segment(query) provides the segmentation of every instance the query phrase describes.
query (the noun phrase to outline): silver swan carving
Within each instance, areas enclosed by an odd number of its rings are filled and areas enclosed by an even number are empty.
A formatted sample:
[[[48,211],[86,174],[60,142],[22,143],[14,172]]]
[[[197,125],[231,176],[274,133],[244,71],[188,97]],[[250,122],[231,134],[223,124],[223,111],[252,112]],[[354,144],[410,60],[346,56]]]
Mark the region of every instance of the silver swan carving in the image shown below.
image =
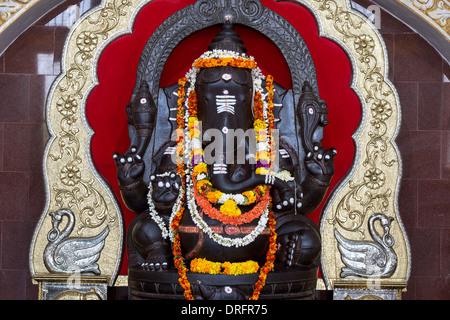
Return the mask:
[[[44,251],[44,262],[48,270],[52,272],[69,274],[77,272],[89,275],[100,275],[100,270],[97,262],[105,243],[105,239],[109,232],[108,225],[102,232],[96,236],[88,238],[78,238],[76,237],[68,238],[74,228],[75,222],[74,214],[69,210],[62,209],[55,212],[51,212],[53,228],[49,232],[47,236],[49,242]],[[64,229],[60,231],[59,226],[63,220],[63,216],[67,217],[68,221]]]
[[[341,254],[341,258],[345,265],[341,272],[341,278],[362,277],[378,277],[383,278],[390,277],[395,271],[397,264],[397,256],[393,248],[394,240],[390,233],[391,224],[394,219],[383,214],[375,214],[370,217],[368,222],[370,234],[374,241],[357,241],[344,238],[335,228],[334,234],[338,242],[338,249]],[[379,220],[384,232],[383,237],[380,236],[375,229],[375,221]]]

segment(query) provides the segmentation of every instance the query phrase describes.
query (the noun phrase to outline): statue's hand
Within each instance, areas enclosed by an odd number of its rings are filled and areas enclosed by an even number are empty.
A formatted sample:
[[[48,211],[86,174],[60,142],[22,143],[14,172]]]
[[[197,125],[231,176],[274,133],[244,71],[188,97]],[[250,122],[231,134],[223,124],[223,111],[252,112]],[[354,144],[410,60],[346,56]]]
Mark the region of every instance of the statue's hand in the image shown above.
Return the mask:
[[[176,173],[172,172],[168,175],[153,175],[150,177],[152,185],[153,192],[152,193],[152,197],[154,202],[162,204],[170,204],[174,202],[178,196],[181,185],[181,179]]]
[[[114,152],[113,156],[117,169],[117,175],[120,185],[125,186],[129,185],[138,181],[142,179],[145,169],[145,165],[141,157],[137,152],[137,148],[133,146],[125,154],[121,155]]]
[[[334,158],[337,153],[336,149],[333,148],[326,150],[319,144],[314,144],[313,150],[309,150],[305,158],[305,164],[306,168],[310,174],[317,178],[322,177],[323,178],[319,180],[325,180],[328,182],[331,178],[335,171],[334,164]]]
[[[303,203],[303,193],[302,189],[300,185],[295,185],[294,181],[286,182],[279,180],[281,181],[276,182],[273,189],[272,194],[273,206],[273,210],[278,212],[287,210],[291,210],[296,207],[298,209],[302,207]]]

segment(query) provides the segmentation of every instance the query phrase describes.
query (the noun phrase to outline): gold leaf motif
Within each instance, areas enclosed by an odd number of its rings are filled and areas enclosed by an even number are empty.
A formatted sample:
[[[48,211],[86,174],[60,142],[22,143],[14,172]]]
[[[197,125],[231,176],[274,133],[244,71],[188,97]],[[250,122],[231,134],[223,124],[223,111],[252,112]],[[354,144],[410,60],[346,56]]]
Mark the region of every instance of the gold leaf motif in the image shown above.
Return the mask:
[[[26,4],[31,0],[4,0],[0,2],[0,25],[1,25],[9,19],[10,19],[12,15],[18,11]]]
[[[362,20],[350,14],[344,6],[339,6],[335,0],[314,0],[321,3],[318,9],[327,11],[327,19],[333,20],[335,29],[342,34],[344,41],[350,44],[349,48],[355,52],[355,56],[359,62],[359,70],[363,76],[363,94],[367,104],[371,106],[371,118],[367,132],[369,138],[365,148],[365,158],[362,164],[368,168],[361,177],[361,181],[350,181],[349,190],[340,201],[333,216],[329,221],[333,224],[337,223],[346,230],[359,232],[360,236],[364,238],[364,231],[362,227],[366,217],[374,213],[383,213],[387,211],[392,193],[390,188],[383,190],[386,178],[383,168],[392,166],[396,160],[386,159],[391,147],[386,136],[387,130],[386,121],[390,119],[393,113],[392,105],[386,99],[393,94],[392,90],[386,82],[374,52],[375,48],[375,42],[371,35],[361,33]]]
[[[358,298],[353,298],[348,294],[343,298],[346,300],[384,300],[384,299],[378,296],[374,295],[365,295]]]
[[[55,296],[54,300],[102,300],[101,296],[98,294],[94,288],[91,288],[89,292],[85,292],[85,293],[74,290],[67,291],[59,294]]]
[[[450,26],[447,22],[450,17],[450,0],[396,0],[398,1],[407,7],[420,17],[426,21],[436,29],[442,33],[446,38],[450,40]]]
[[[131,6],[131,1],[127,0],[116,0],[106,4],[105,8],[95,15],[88,17],[88,22],[95,26],[94,33],[100,35],[105,39],[109,38],[108,37],[108,32],[117,26],[118,22],[119,24],[120,17],[126,15],[125,11],[126,7]]]
[[[82,234],[84,228],[96,228],[100,226],[106,221],[110,223],[117,219],[112,214],[108,214],[109,210],[105,199],[101,192],[96,189],[93,178],[87,178],[82,175],[90,176],[89,172],[84,169],[85,156],[80,154],[82,143],[79,136],[81,131],[79,119],[83,117],[80,113],[87,84],[91,76],[88,72],[93,64],[93,58],[102,41],[108,38],[108,33],[118,25],[120,18],[126,14],[125,8],[132,3],[128,0],[116,0],[106,3],[104,8],[97,13],[89,16],[87,20],[92,26],[87,30],[83,30],[74,35],[76,51],[65,75],[61,80],[57,88],[62,95],[56,100],[56,110],[59,117],[59,132],[57,136],[58,152],[49,153],[49,159],[58,164],[54,166],[59,171],[58,176],[61,186],[55,182],[52,187],[54,193],[55,206],[61,208],[70,208],[74,213],[78,213],[79,219],[78,234]]]

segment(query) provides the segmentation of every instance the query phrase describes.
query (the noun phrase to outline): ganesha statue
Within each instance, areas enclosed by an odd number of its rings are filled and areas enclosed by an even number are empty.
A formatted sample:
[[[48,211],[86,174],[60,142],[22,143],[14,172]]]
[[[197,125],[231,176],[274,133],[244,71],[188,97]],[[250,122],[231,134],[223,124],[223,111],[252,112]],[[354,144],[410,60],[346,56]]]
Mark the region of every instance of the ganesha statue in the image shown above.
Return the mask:
[[[165,105],[154,99],[145,80],[140,83],[140,87],[133,100],[127,107],[129,124],[135,128],[136,136],[127,152],[113,155],[116,163],[120,192],[126,206],[138,214],[128,226],[127,241],[130,291],[133,298],[242,299],[311,297],[314,290],[320,261],[321,241],[318,227],[307,215],[317,208],[323,199],[334,173],[335,148],[326,149],[322,146],[323,130],[328,123],[326,103],[318,98],[307,80],[303,84],[301,95],[293,113],[297,119],[289,138],[285,136],[286,130],[279,130],[280,110],[289,91],[280,86],[272,76],[262,74],[254,58],[247,55],[247,49],[228,19],[204,54],[194,61],[191,69],[178,83],[166,88]],[[160,150],[149,151],[150,142],[159,134],[156,128],[157,114],[163,106],[171,110],[174,125],[170,139],[161,144]],[[292,147],[292,136],[299,142],[299,147]]]

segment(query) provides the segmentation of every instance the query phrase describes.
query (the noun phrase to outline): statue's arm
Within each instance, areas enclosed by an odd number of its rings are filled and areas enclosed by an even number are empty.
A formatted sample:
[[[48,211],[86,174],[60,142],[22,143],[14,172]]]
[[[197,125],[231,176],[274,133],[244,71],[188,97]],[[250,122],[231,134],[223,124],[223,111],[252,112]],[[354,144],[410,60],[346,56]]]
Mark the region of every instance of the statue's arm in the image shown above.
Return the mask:
[[[126,206],[131,210],[137,213],[140,213],[148,208],[147,201],[148,188],[143,178],[145,170],[145,164],[142,158],[147,148],[155,127],[157,112],[156,106],[150,93],[148,85],[145,81],[143,81],[134,99],[127,107],[128,122],[136,131],[136,139],[127,151],[122,155],[115,152],[113,156],[117,169],[117,174],[120,192]]]
[[[337,153],[336,149],[332,148],[327,150],[323,148],[322,143],[324,128],[328,123],[326,103],[315,96],[311,87],[308,82],[305,82],[302,89],[302,94],[299,100],[296,111],[300,128],[298,133],[303,146],[304,154],[303,160],[305,169],[305,176],[302,180],[302,206],[299,211],[305,215],[316,209],[322,201],[329,186],[332,177],[334,173],[334,158]]]

